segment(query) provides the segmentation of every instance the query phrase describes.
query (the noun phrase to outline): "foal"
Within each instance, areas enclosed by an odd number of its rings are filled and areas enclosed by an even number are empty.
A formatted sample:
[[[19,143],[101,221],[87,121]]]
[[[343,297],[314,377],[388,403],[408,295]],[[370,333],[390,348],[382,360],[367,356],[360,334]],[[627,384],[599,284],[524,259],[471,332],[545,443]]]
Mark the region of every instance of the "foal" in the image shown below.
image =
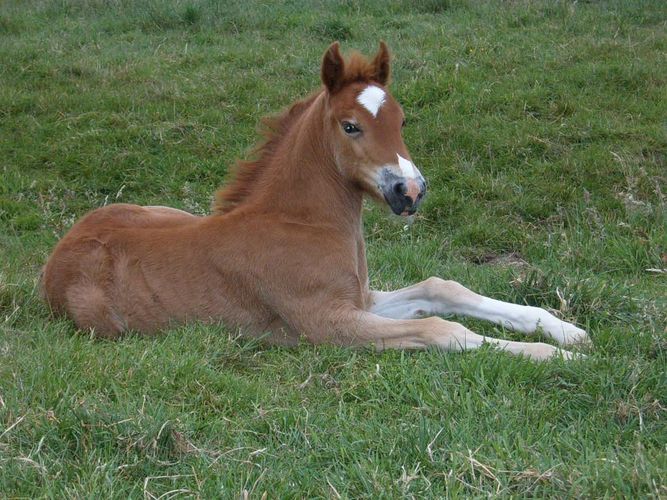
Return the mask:
[[[372,62],[355,53],[345,62],[335,42],[324,54],[321,69],[323,88],[268,122],[266,142],[258,148],[256,160],[240,164],[234,180],[217,194],[212,216],[197,217],[177,209],[118,204],[97,209],[80,220],[57,245],[44,268],[43,283],[45,297],[54,312],[68,314],[80,329],[92,329],[96,335],[114,338],[127,331],[152,332],[190,320],[221,322],[275,343],[294,344],[303,338],[311,342],[350,345],[373,344],[380,348],[421,348],[434,345],[453,352],[476,348],[487,342],[509,352],[543,360],[559,352],[569,358],[572,354],[545,343],[514,342],[481,336],[454,322],[444,320],[436,315],[459,314],[488,320],[520,332],[531,333],[540,330],[562,345],[587,340],[587,333],[539,308],[515,305],[480,296],[457,283],[433,277],[411,287],[391,292],[369,291],[361,217],[363,194],[387,203],[396,215],[414,214],[427,189],[402,140],[403,111],[387,89],[390,71],[389,52],[384,42]]]

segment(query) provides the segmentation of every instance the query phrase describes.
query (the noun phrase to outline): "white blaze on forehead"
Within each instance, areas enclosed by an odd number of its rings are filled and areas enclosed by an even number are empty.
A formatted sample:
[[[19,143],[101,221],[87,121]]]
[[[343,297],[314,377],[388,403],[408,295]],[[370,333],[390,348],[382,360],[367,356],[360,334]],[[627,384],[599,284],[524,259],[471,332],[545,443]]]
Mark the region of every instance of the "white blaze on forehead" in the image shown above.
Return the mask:
[[[363,90],[357,97],[357,101],[363,106],[375,117],[377,117],[378,112],[385,100],[385,91],[374,85],[370,85]]]
[[[404,158],[399,154],[397,154],[398,160],[398,165],[404,177],[409,178],[413,178],[417,177],[418,171],[412,162]]]

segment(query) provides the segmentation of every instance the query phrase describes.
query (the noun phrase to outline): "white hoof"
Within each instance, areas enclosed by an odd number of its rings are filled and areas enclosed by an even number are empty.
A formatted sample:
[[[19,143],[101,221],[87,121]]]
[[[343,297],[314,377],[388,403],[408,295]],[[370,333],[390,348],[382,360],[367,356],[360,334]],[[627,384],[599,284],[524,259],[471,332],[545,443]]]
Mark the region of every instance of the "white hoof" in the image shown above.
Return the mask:
[[[535,343],[525,352],[530,358],[535,360],[544,361],[557,358],[561,358],[566,361],[586,358],[586,356],[582,354],[569,351],[544,343]]]
[[[562,345],[585,344],[591,343],[586,331],[570,323],[562,321],[557,318],[546,311],[542,310],[543,312],[542,316],[539,320],[538,325],[543,331],[548,336]]]
[[[580,353],[576,353],[569,351],[559,349],[555,352],[553,357],[561,357],[565,360],[580,360],[588,358],[585,354]]]
[[[560,328],[556,334],[552,334],[552,338],[558,341],[562,345],[585,344],[590,344],[590,339],[586,331],[575,326],[569,323],[561,322]]]

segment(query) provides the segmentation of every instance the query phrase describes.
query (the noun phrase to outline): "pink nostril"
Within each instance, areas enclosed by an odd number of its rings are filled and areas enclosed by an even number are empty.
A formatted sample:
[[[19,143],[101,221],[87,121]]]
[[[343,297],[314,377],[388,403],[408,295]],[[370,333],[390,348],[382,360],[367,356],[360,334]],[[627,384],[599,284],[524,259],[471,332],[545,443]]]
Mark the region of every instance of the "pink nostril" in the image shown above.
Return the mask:
[[[421,189],[418,183],[414,179],[410,179],[406,181],[407,189],[405,195],[412,200],[413,204],[417,202]]]

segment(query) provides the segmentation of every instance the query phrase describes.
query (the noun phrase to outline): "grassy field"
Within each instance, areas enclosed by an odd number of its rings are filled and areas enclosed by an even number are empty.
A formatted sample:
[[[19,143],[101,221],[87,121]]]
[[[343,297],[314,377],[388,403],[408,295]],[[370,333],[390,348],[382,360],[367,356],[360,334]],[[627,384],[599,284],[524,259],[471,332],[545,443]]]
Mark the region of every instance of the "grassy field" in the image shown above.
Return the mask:
[[[217,2],[210,0],[4,0],[0,10],[0,497],[172,498],[177,497],[439,497],[448,496],[667,497],[667,222],[666,218],[667,172],[667,8],[663,1],[478,1],[448,0]],[[259,117],[277,111],[318,86],[320,54],[335,39],[370,54],[384,38],[395,53],[393,92],[407,111],[406,143],[431,187],[422,211],[411,226],[369,204],[365,224],[372,285],[389,290],[434,275],[454,279],[495,298],[545,307],[589,330],[594,344],[585,360],[537,364],[489,349],[463,354],[356,350],[327,347],[270,348],[221,327],[189,325],[156,338],[129,337],[117,342],[94,341],[66,320],[52,318],[36,293],[39,270],[58,238],[86,211],[113,202],[169,205],[204,215],[229,166],[252,146]],[[471,329],[494,336],[519,338],[487,323],[464,320]]]

